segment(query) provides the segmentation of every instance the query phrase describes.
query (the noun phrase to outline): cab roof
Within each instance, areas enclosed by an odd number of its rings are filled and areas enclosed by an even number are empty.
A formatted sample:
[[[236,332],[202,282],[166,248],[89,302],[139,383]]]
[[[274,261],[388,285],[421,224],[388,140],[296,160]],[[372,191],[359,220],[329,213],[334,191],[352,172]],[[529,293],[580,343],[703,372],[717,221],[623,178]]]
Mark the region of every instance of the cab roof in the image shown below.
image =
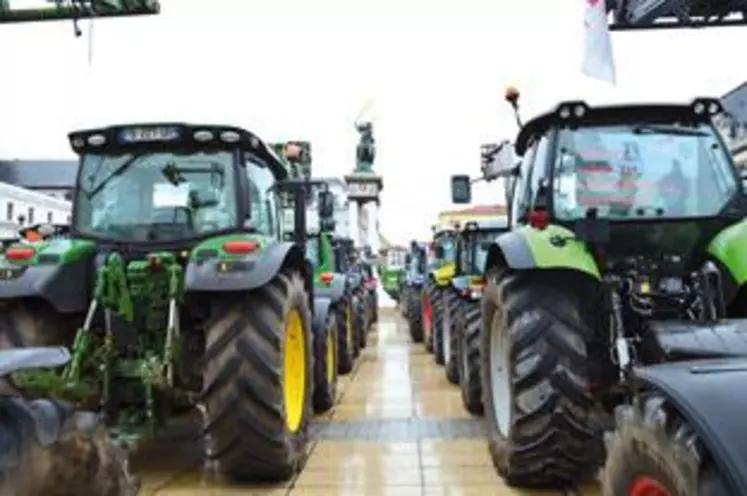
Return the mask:
[[[492,230],[507,229],[508,224],[506,219],[497,218],[495,219],[483,219],[471,221],[466,222],[462,227],[461,232],[469,231],[470,229],[467,227],[471,224],[475,226],[474,230]]]
[[[122,151],[129,149],[162,150],[165,142],[175,147],[192,147],[206,149],[233,149],[240,148],[253,154],[271,168],[278,181],[287,178],[289,173],[287,165],[269,145],[252,132],[238,126],[177,122],[154,122],[150,123],[133,123],[73,131],[67,135],[72,148],[77,154]]]
[[[560,103],[552,110],[536,117],[526,123],[518,133],[515,144],[516,153],[520,156],[524,154],[532,142],[551,128],[555,127],[575,125],[610,125],[632,123],[657,123],[664,124],[676,122],[690,122],[703,123],[710,122],[713,116],[721,112],[722,108],[718,99],[706,97],[695,98],[690,104],[637,104],[602,106],[593,107],[582,101],[565,101]],[[576,107],[581,107],[585,109],[582,117],[576,117],[573,113]],[[565,118],[561,115],[565,109],[570,109],[570,116]],[[700,113],[696,112],[697,105],[703,105],[704,112]],[[715,110],[708,109],[715,104]]]

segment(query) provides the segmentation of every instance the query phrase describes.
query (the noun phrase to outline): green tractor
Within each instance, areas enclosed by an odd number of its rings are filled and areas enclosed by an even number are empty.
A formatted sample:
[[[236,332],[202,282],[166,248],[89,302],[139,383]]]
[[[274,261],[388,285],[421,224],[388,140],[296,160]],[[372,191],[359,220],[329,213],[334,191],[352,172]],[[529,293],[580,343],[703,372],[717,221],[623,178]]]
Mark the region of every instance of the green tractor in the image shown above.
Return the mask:
[[[702,494],[706,484],[731,486],[731,491],[708,494],[746,494],[747,480],[744,459],[747,440],[735,418],[747,405],[738,391],[745,378],[747,314],[747,193],[734,163],[712,120],[723,111],[718,100],[701,98],[687,104],[647,104],[592,107],[582,101],[566,102],[522,126],[514,146],[507,142],[498,147],[482,171],[486,179],[505,179],[510,231],[497,237],[488,249],[485,266],[487,283],[482,296],[481,368],[490,453],[497,469],[510,485],[572,487],[595,474],[605,460],[604,430],[617,428],[606,448],[610,461],[603,476],[608,494]],[[452,197],[457,204],[470,202],[470,177],[453,176]],[[517,109],[518,92],[510,91],[506,99]]]
[[[400,292],[405,270],[405,259],[407,252],[406,248],[399,246],[392,246],[387,250],[385,262],[381,268],[381,276],[382,286],[385,292],[394,300],[399,302],[400,298]]]
[[[418,343],[423,341],[424,333],[422,303],[422,291],[426,280],[427,266],[427,249],[421,244],[413,240],[411,243],[409,252],[406,256],[406,272],[402,288],[401,304],[403,307],[403,314],[407,320],[411,338],[413,342]]]
[[[350,302],[352,310],[353,332],[355,338],[351,347],[351,351],[353,359],[358,357],[362,349],[367,346],[368,333],[377,314],[371,311],[375,301],[371,297],[372,286],[375,285],[375,280],[371,275],[370,267],[355,247],[352,239],[338,238],[335,241],[335,250],[338,255],[336,259],[338,263],[338,272],[345,274],[347,283],[346,290],[346,299]]]
[[[444,326],[451,327],[450,316],[446,306],[451,298],[450,281],[454,274],[455,264],[456,246],[455,242],[457,233],[456,229],[446,229],[438,230],[434,227],[433,239],[431,244],[433,255],[431,262],[427,268],[428,272],[426,282],[422,291],[422,303],[424,338],[426,350],[433,353],[437,364],[444,365],[443,344]]]
[[[67,399],[81,407],[101,412],[116,440],[127,443],[152,435],[177,415],[198,408],[204,413],[208,456],[233,480],[288,480],[302,467],[307,454],[313,410],[314,342],[311,319],[328,319],[315,314],[313,271],[300,244],[283,240],[277,186],[289,177],[286,165],[257,135],[238,127],[176,123],[114,126],[70,133],[70,142],[80,161],[69,236],[34,244],[22,242],[7,248],[0,259],[0,301],[3,306],[0,348],[64,344],[72,349],[71,362],[59,370],[14,374],[12,384],[23,392]]]
[[[482,392],[480,373],[480,338],[482,326],[480,304],[485,281],[483,272],[489,247],[497,236],[507,231],[506,221],[502,219],[471,221],[464,224],[457,241],[455,272],[451,281],[455,303],[450,310],[453,327],[444,331],[455,331],[444,337],[445,374],[449,381],[460,386],[464,407],[472,414],[481,415],[483,411]]]

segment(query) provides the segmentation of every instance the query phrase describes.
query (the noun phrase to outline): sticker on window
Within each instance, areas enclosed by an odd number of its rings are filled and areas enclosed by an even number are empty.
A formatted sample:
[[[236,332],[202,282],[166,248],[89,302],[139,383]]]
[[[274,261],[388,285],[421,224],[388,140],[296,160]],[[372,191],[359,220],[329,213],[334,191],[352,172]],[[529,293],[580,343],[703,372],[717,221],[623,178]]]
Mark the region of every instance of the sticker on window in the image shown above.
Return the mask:
[[[169,183],[158,183],[154,185],[153,194],[153,206],[156,208],[162,208],[187,207],[189,204],[189,183],[183,183],[176,186]]]

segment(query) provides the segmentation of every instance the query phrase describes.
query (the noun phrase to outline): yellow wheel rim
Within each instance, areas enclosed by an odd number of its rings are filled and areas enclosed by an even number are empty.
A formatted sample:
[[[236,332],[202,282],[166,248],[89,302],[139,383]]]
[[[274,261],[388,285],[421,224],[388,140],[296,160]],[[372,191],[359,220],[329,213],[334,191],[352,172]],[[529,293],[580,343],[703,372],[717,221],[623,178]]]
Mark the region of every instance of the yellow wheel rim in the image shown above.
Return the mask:
[[[289,431],[297,432],[300,428],[304,413],[306,386],[306,347],[303,321],[298,310],[293,309],[288,313],[285,331],[283,379],[283,388],[286,418],[286,425]]]
[[[353,321],[352,314],[351,305],[348,305],[346,313],[346,317],[347,325],[346,324],[347,342],[348,347],[351,351],[353,348]]]
[[[336,344],[337,346],[335,332],[327,331],[326,346],[326,372],[328,383],[333,384],[335,379],[337,366],[336,361],[337,355]]]

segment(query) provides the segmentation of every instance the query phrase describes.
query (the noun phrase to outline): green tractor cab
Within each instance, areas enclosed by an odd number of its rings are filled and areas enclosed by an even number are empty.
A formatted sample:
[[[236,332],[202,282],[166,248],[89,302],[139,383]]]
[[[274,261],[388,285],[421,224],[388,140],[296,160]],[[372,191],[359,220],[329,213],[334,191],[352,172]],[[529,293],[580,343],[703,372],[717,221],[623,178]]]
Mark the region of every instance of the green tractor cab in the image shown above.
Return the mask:
[[[723,110],[716,99],[699,98],[688,104],[592,106],[580,101],[561,103],[556,109],[524,124],[513,146],[506,144],[483,171],[486,180],[504,179],[508,193],[510,231],[497,237],[488,249],[486,266],[487,288],[483,294],[482,377],[490,448],[497,471],[511,484],[570,487],[594,474],[604,462],[601,426],[617,423],[618,432],[610,437],[605,481],[608,489],[636,486],[635,475],[662,486],[661,494],[680,494],[673,481],[688,481],[688,487],[697,488],[712,475],[722,482],[745,481],[744,470],[734,470],[736,460],[723,458],[725,453],[744,453],[747,442],[737,429],[716,429],[725,418],[702,414],[717,402],[722,413],[732,411],[736,374],[705,373],[709,363],[747,354],[747,346],[741,336],[747,331],[747,194],[730,155],[712,122]],[[452,199],[468,203],[471,183],[462,176],[452,178]],[[518,92],[506,95],[516,109]],[[730,493],[744,493],[743,485]]]
[[[398,246],[393,246],[387,250],[385,261],[381,272],[382,286],[385,292],[394,300],[398,302],[400,298],[401,285],[405,271],[405,259],[407,252],[406,248]]]
[[[289,177],[287,165],[254,133],[234,126],[158,123],[113,126],[70,133],[70,142],[80,161],[69,236],[32,244],[22,241],[6,249],[0,258],[0,299],[3,305],[0,348],[59,345],[72,348],[71,363],[55,370],[14,374],[13,385],[29,394],[52,395],[100,412],[117,440],[129,443],[153,435],[175,416],[199,406],[206,417],[205,433],[218,449],[210,453],[226,476],[238,480],[288,480],[301,468],[307,454],[313,410],[313,312],[315,308],[313,274],[298,243],[283,240],[278,221],[279,205],[277,186]]]
[[[454,277],[451,281],[455,302],[452,306],[451,320],[454,325],[444,331],[454,331],[444,336],[444,353],[446,378],[452,383],[460,386],[464,406],[472,414],[481,415],[483,411],[480,371],[480,339],[482,326],[481,313],[481,302],[485,281],[485,266],[489,248],[497,237],[507,231],[507,220],[497,218],[493,220],[472,221],[465,223],[458,236]]]
[[[422,291],[422,299],[423,323],[425,334],[424,338],[426,350],[433,353],[436,363],[444,364],[443,347],[443,326],[450,326],[449,313],[447,306],[451,299],[450,281],[454,274],[455,264],[457,231],[453,229],[438,230],[434,229],[434,233],[431,245],[433,256],[428,267],[428,276]]]

